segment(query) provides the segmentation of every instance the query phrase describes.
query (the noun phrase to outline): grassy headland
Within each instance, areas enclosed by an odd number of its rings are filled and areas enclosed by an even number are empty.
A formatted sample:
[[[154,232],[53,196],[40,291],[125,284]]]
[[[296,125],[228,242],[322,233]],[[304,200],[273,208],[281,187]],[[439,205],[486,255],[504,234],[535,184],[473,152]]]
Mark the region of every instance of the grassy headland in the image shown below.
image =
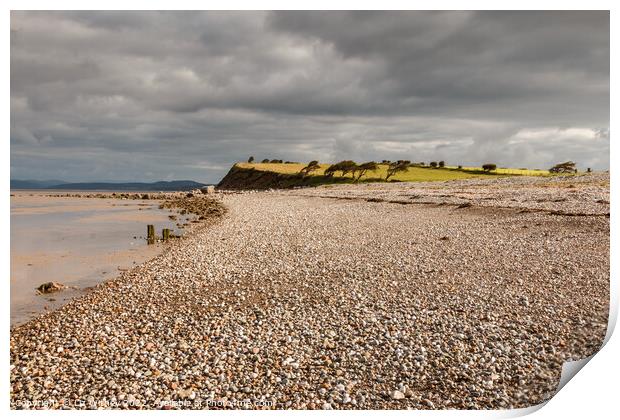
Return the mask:
[[[358,178],[354,173],[347,173],[343,175],[337,172],[331,176],[325,172],[332,165],[328,163],[318,163],[317,168],[307,175],[302,175],[301,171],[308,165],[304,163],[256,163],[240,162],[233,165],[230,171],[217,186],[224,189],[249,189],[290,188],[300,186],[315,186],[327,184],[338,184],[358,182],[385,182],[389,164],[385,163],[378,163],[376,170],[367,172]],[[433,168],[429,166],[409,165],[404,171],[398,172],[389,178],[389,182],[407,182],[446,181],[472,178],[527,175],[532,176],[547,176],[551,173],[546,170],[539,170],[500,168],[490,171],[485,171],[480,167],[457,167],[449,166]]]

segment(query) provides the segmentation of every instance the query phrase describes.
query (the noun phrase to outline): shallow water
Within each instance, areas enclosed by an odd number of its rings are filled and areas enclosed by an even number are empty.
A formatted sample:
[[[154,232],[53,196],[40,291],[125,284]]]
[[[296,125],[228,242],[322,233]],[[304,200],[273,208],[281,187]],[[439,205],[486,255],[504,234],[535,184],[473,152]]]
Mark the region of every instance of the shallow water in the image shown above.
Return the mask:
[[[84,198],[46,197],[49,192],[12,191],[11,202],[11,325],[19,324],[44,311],[55,309],[72,298],[83,293],[85,289],[117,276],[122,270],[130,268],[157,255],[163,245],[146,245],[146,224],[154,224],[159,235],[162,228],[170,228],[177,234],[183,233],[169,217],[170,211],[166,209],[158,209],[158,201]],[[50,281],[59,282],[70,288],[63,291],[46,295],[39,295],[36,290],[39,285]]]

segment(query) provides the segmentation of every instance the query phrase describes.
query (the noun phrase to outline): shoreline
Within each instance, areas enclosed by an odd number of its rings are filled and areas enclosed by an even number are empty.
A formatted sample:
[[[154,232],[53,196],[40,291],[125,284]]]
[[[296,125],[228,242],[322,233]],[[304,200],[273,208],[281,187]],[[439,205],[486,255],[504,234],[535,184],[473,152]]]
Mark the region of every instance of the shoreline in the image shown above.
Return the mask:
[[[38,401],[55,392],[58,398],[82,398],[87,406],[107,400],[119,408],[172,408],[165,403],[188,402],[178,408],[204,408],[208,400],[274,402],[273,408],[519,408],[539,403],[554,395],[562,360],[587,356],[598,350],[606,329],[609,280],[609,219],[604,216],[573,218],[558,215],[512,211],[427,205],[413,206],[363,200],[327,200],[317,197],[325,191],[317,189],[291,192],[280,191],[221,195],[229,215],[192,226],[193,232],[155,258],[104,284],[58,311],[11,332],[11,407],[16,408],[26,395]]]
[[[114,279],[124,272],[158,256],[165,250],[169,243],[158,240],[154,245],[147,245],[145,236],[127,236],[126,240],[109,242],[110,232],[107,227],[111,221],[120,222],[123,227],[130,228],[129,235],[137,235],[136,226],[141,233],[143,224],[153,223],[175,229],[183,235],[189,226],[204,218],[199,207],[193,208],[194,213],[178,202],[181,194],[169,194],[148,200],[143,197],[135,197],[130,203],[114,202],[120,197],[113,192],[105,196],[106,201],[94,201],[89,193],[74,194],[70,197],[44,194],[17,193],[11,217],[18,217],[24,228],[16,233],[19,244],[11,253],[12,266],[11,275],[11,328],[19,326],[38,316],[60,308],[100,284]],[[50,240],[30,251],[30,235],[42,233],[37,229],[26,227],[42,217],[44,227],[47,219],[54,220],[54,232],[71,228],[71,239]],[[38,285],[52,280],[63,285],[64,289],[54,293],[44,294],[34,292]],[[51,274],[42,268],[46,265],[53,269]],[[94,237],[103,237],[103,243]],[[50,197],[59,199],[48,202]],[[161,209],[170,209],[169,214]],[[80,241],[86,241],[82,246]]]

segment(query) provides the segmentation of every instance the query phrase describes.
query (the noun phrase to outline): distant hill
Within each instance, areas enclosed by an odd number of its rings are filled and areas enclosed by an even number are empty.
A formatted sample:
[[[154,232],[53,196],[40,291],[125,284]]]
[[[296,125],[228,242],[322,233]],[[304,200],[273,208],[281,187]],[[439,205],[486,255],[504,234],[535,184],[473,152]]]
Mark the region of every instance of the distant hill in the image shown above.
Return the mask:
[[[67,181],[57,180],[24,180],[10,179],[10,189],[44,189],[54,185],[64,184]]]
[[[98,182],[67,183],[63,181],[46,181],[24,180],[11,180],[11,189],[42,189],[65,190],[99,190],[122,191],[186,191],[196,189],[208,185],[189,180],[167,181],[160,181],[149,183],[138,182],[120,183]]]

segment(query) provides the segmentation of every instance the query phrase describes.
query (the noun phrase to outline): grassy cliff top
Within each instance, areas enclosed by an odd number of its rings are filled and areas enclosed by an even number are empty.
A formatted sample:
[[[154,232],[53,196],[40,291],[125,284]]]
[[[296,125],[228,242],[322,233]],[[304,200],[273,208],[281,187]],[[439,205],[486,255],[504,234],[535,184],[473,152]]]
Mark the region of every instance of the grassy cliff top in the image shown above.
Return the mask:
[[[549,175],[549,171],[520,169],[499,168],[489,173],[484,173],[480,167],[464,167],[460,169],[456,167],[448,166],[443,168],[415,167],[411,167],[405,172],[400,172],[391,177],[390,181],[412,182],[421,181],[443,181],[482,177],[488,177],[502,175],[535,175],[544,176]],[[306,165],[305,163],[247,163],[237,163],[235,166],[242,169],[251,169],[259,171],[290,175],[298,174]],[[376,181],[380,182],[385,180],[388,164],[379,164],[377,172],[369,172],[360,179],[361,182],[371,182]],[[322,163],[319,168],[309,176],[316,177],[318,182],[322,178],[325,183],[331,183],[329,178],[324,177],[324,172],[331,165],[328,163]],[[340,177],[336,176],[331,181],[332,182],[347,182]],[[348,174],[344,177],[352,181],[352,175]]]

